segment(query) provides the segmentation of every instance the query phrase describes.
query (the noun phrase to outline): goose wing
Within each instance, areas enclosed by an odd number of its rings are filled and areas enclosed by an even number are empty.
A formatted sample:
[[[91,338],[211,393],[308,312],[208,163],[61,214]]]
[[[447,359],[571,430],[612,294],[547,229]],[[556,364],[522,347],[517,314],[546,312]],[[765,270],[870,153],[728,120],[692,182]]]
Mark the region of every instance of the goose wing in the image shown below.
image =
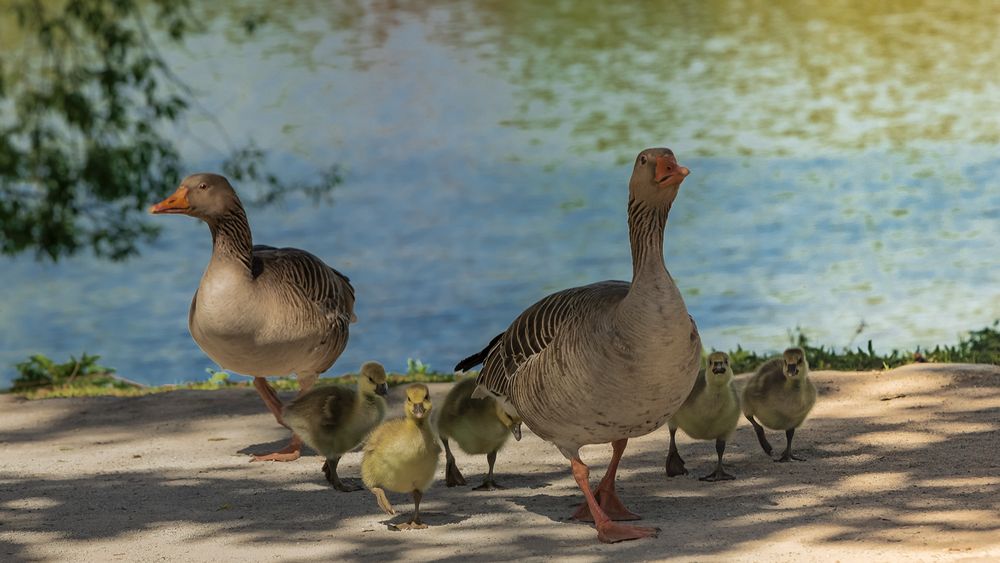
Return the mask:
[[[298,297],[314,303],[332,323],[344,327],[357,320],[354,313],[355,293],[348,277],[327,265],[320,259],[308,252],[293,248],[279,248],[256,244],[253,248],[252,274],[260,283],[274,283]]]
[[[476,380],[478,386],[495,395],[506,396],[521,367],[533,358],[544,353],[562,331],[586,329],[582,320],[589,317],[594,310],[608,310],[627,296],[630,284],[623,281],[606,281],[561,291],[550,295],[537,302],[518,316],[504,333],[495,338],[487,349],[459,363],[461,367],[471,361],[483,356],[483,367]]]

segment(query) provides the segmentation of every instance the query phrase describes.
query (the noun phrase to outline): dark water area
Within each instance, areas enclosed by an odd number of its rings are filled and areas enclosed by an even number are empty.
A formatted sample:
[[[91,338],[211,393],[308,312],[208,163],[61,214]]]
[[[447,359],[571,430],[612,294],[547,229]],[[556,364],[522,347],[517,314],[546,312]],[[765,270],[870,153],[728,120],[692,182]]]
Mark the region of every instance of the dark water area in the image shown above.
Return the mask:
[[[879,350],[948,342],[999,317],[1000,156],[1000,48],[989,4],[928,2],[837,11],[818,3],[680,3],[673,14],[652,3],[640,8],[559,3],[547,11],[527,3],[410,5],[243,2],[199,14],[206,28],[182,45],[159,42],[174,71],[193,86],[202,107],[173,135],[192,171],[217,168],[224,146],[252,138],[272,155],[268,165],[288,178],[306,178],[334,163],[344,166],[344,181],[326,204],[297,199],[248,211],[256,243],[306,248],[351,277],[357,291],[357,316],[347,350],[330,372],[338,375],[374,358],[397,370],[416,357],[441,370],[485,344],[524,308],[550,291],[603,279],[630,279],[625,203],[632,158],[646,146],[670,146],[691,172],[673,208],[666,235],[666,261],[709,348],[780,349],[797,326],[815,342],[840,346],[872,339]],[[128,263],[109,263],[82,256],[50,265],[26,256],[4,259],[0,311],[0,386],[14,378],[13,364],[36,352],[61,360],[86,350],[131,379],[154,384],[200,379],[211,362],[192,341],[186,327],[189,302],[211,253],[207,227],[188,217],[149,217],[165,229],[161,238]],[[237,28],[245,15],[259,14],[263,22],[249,38]]]

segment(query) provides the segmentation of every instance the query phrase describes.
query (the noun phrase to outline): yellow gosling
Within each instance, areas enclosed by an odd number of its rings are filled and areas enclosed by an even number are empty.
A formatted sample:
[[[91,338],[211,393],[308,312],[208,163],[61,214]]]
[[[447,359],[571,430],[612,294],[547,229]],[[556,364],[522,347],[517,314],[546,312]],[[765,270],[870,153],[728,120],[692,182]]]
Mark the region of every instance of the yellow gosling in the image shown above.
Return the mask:
[[[693,389],[681,407],[668,421],[670,436],[668,455],[666,461],[666,474],[671,477],[688,473],[676,447],[675,434],[678,428],[694,439],[703,440],[715,440],[718,461],[714,472],[698,479],[705,481],[733,480],[734,476],[724,471],[722,460],[727,442],[731,437],[737,425],[740,414],[740,398],[733,384],[733,374],[728,354],[721,352],[714,352],[708,356],[707,369],[699,373]]]
[[[404,406],[405,418],[385,421],[373,431],[365,445],[361,468],[363,482],[374,494],[380,507],[388,514],[396,514],[385,494],[385,489],[396,492],[411,493],[414,503],[414,513],[407,523],[396,525],[398,529],[422,529],[428,527],[420,520],[419,507],[423,494],[433,481],[441,449],[433,434],[429,420],[431,405],[428,387],[422,384],[411,384],[406,391],[407,398]]]

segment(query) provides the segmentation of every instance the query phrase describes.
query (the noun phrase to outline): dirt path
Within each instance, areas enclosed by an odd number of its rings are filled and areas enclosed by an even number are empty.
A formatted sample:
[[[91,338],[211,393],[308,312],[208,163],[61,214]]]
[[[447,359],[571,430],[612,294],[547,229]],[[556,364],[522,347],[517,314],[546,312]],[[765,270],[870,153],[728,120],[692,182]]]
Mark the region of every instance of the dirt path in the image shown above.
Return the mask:
[[[696,480],[714,464],[714,445],[681,438],[680,449],[692,474],[667,480],[662,470],[667,437],[665,429],[631,442],[618,476],[626,505],[663,530],[659,538],[608,546],[599,544],[592,528],[567,518],[581,498],[558,451],[529,433],[498,456],[498,480],[511,488],[490,493],[443,487],[443,459],[438,482],[422,503],[430,530],[392,532],[369,492],[339,493],[326,486],[315,455],[288,464],[248,463],[247,453],[283,443],[285,438],[252,390],[168,393],[129,399],[106,398],[27,401],[0,395],[0,561],[319,561],[381,559],[507,560],[557,557],[561,560],[846,561],[1000,560],[1000,367],[958,365],[914,365],[884,373],[814,372],[822,396],[813,414],[796,435],[797,452],[810,461],[777,465],[761,453],[748,424],[742,422],[727,453],[727,464],[738,480],[712,484]],[[608,446],[590,446],[582,452],[597,481],[611,453]],[[481,479],[486,459],[458,454],[459,464],[471,485]],[[348,454],[340,465],[342,476],[357,477],[360,453]],[[392,499],[403,519],[411,508],[409,500],[398,494]],[[433,397],[443,398],[447,385],[434,385]],[[771,431],[772,442],[780,449],[785,438]],[[395,389],[392,410],[398,413],[400,389]]]

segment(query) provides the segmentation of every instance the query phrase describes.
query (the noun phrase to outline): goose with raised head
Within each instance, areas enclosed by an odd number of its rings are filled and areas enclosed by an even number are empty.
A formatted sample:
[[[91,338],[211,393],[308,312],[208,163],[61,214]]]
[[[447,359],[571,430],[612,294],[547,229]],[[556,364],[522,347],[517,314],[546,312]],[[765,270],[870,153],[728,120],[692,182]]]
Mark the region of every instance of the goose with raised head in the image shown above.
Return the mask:
[[[310,446],[325,458],[322,470],[327,480],[335,489],[345,492],[360,490],[360,485],[344,483],[339,477],[337,469],[341,457],[358,446],[383,419],[387,408],[384,396],[388,394],[387,375],[382,365],[374,360],[363,364],[358,372],[356,390],[340,385],[329,385],[317,386],[294,400],[283,409],[283,418],[290,428]]]
[[[327,265],[314,255],[299,249],[253,245],[249,223],[241,201],[227,179],[217,174],[202,173],[188,176],[171,196],[149,208],[152,214],[184,214],[198,218],[208,224],[213,240],[213,252],[189,309],[189,331],[199,347],[223,369],[254,377],[254,386],[277,421],[286,426],[282,418],[282,402],[265,377],[296,375],[300,388],[300,396],[311,388],[320,374],[330,368],[346,347],[350,323],[354,322],[354,290],[347,277]],[[303,441],[294,433],[288,447],[270,454],[254,456],[254,460],[291,461],[299,457]]]
[[[801,425],[815,404],[818,392],[808,376],[809,366],[804,350],[795,346],[785,350],[780,358],[774,358],[761,365],[745,386],[742,395],[742,408],[744,415],[751,423],[762,448],[768,456],[772,456],[773,450],[765,435],[763,426],[778,430],[786,430],[786,448],[776,462],[806,461],[792,453],[792,441],[796,428]]]
[[[688,313],[681,294],[665,267],[663,252],[664,231],[669,212],[689,169],[679,166],[671,149],[661,148],[643,150],[636,159],[629,185],[628,220],[633,270],[632,281],[605,281],[553,293],[523,311],[499,338],[477,355],[484,360],[475,396],[493,395],[510,414],[519,416],[536,435],[554,444],[571,463],[572,473],[586,500],[573,517],[594,521],[601,542],[615,542],[657,535],[657,528],[622,525],[615,521],[640,518],[625,508],[615,490],[616,470],[629,438],[645,435],[662,426],[691,392],[699,367],[702,347],[695,323]],[[589,469],[578,456],[582,445],[611,442],[614,451],[608,470],[594,491],[589,486]]]

